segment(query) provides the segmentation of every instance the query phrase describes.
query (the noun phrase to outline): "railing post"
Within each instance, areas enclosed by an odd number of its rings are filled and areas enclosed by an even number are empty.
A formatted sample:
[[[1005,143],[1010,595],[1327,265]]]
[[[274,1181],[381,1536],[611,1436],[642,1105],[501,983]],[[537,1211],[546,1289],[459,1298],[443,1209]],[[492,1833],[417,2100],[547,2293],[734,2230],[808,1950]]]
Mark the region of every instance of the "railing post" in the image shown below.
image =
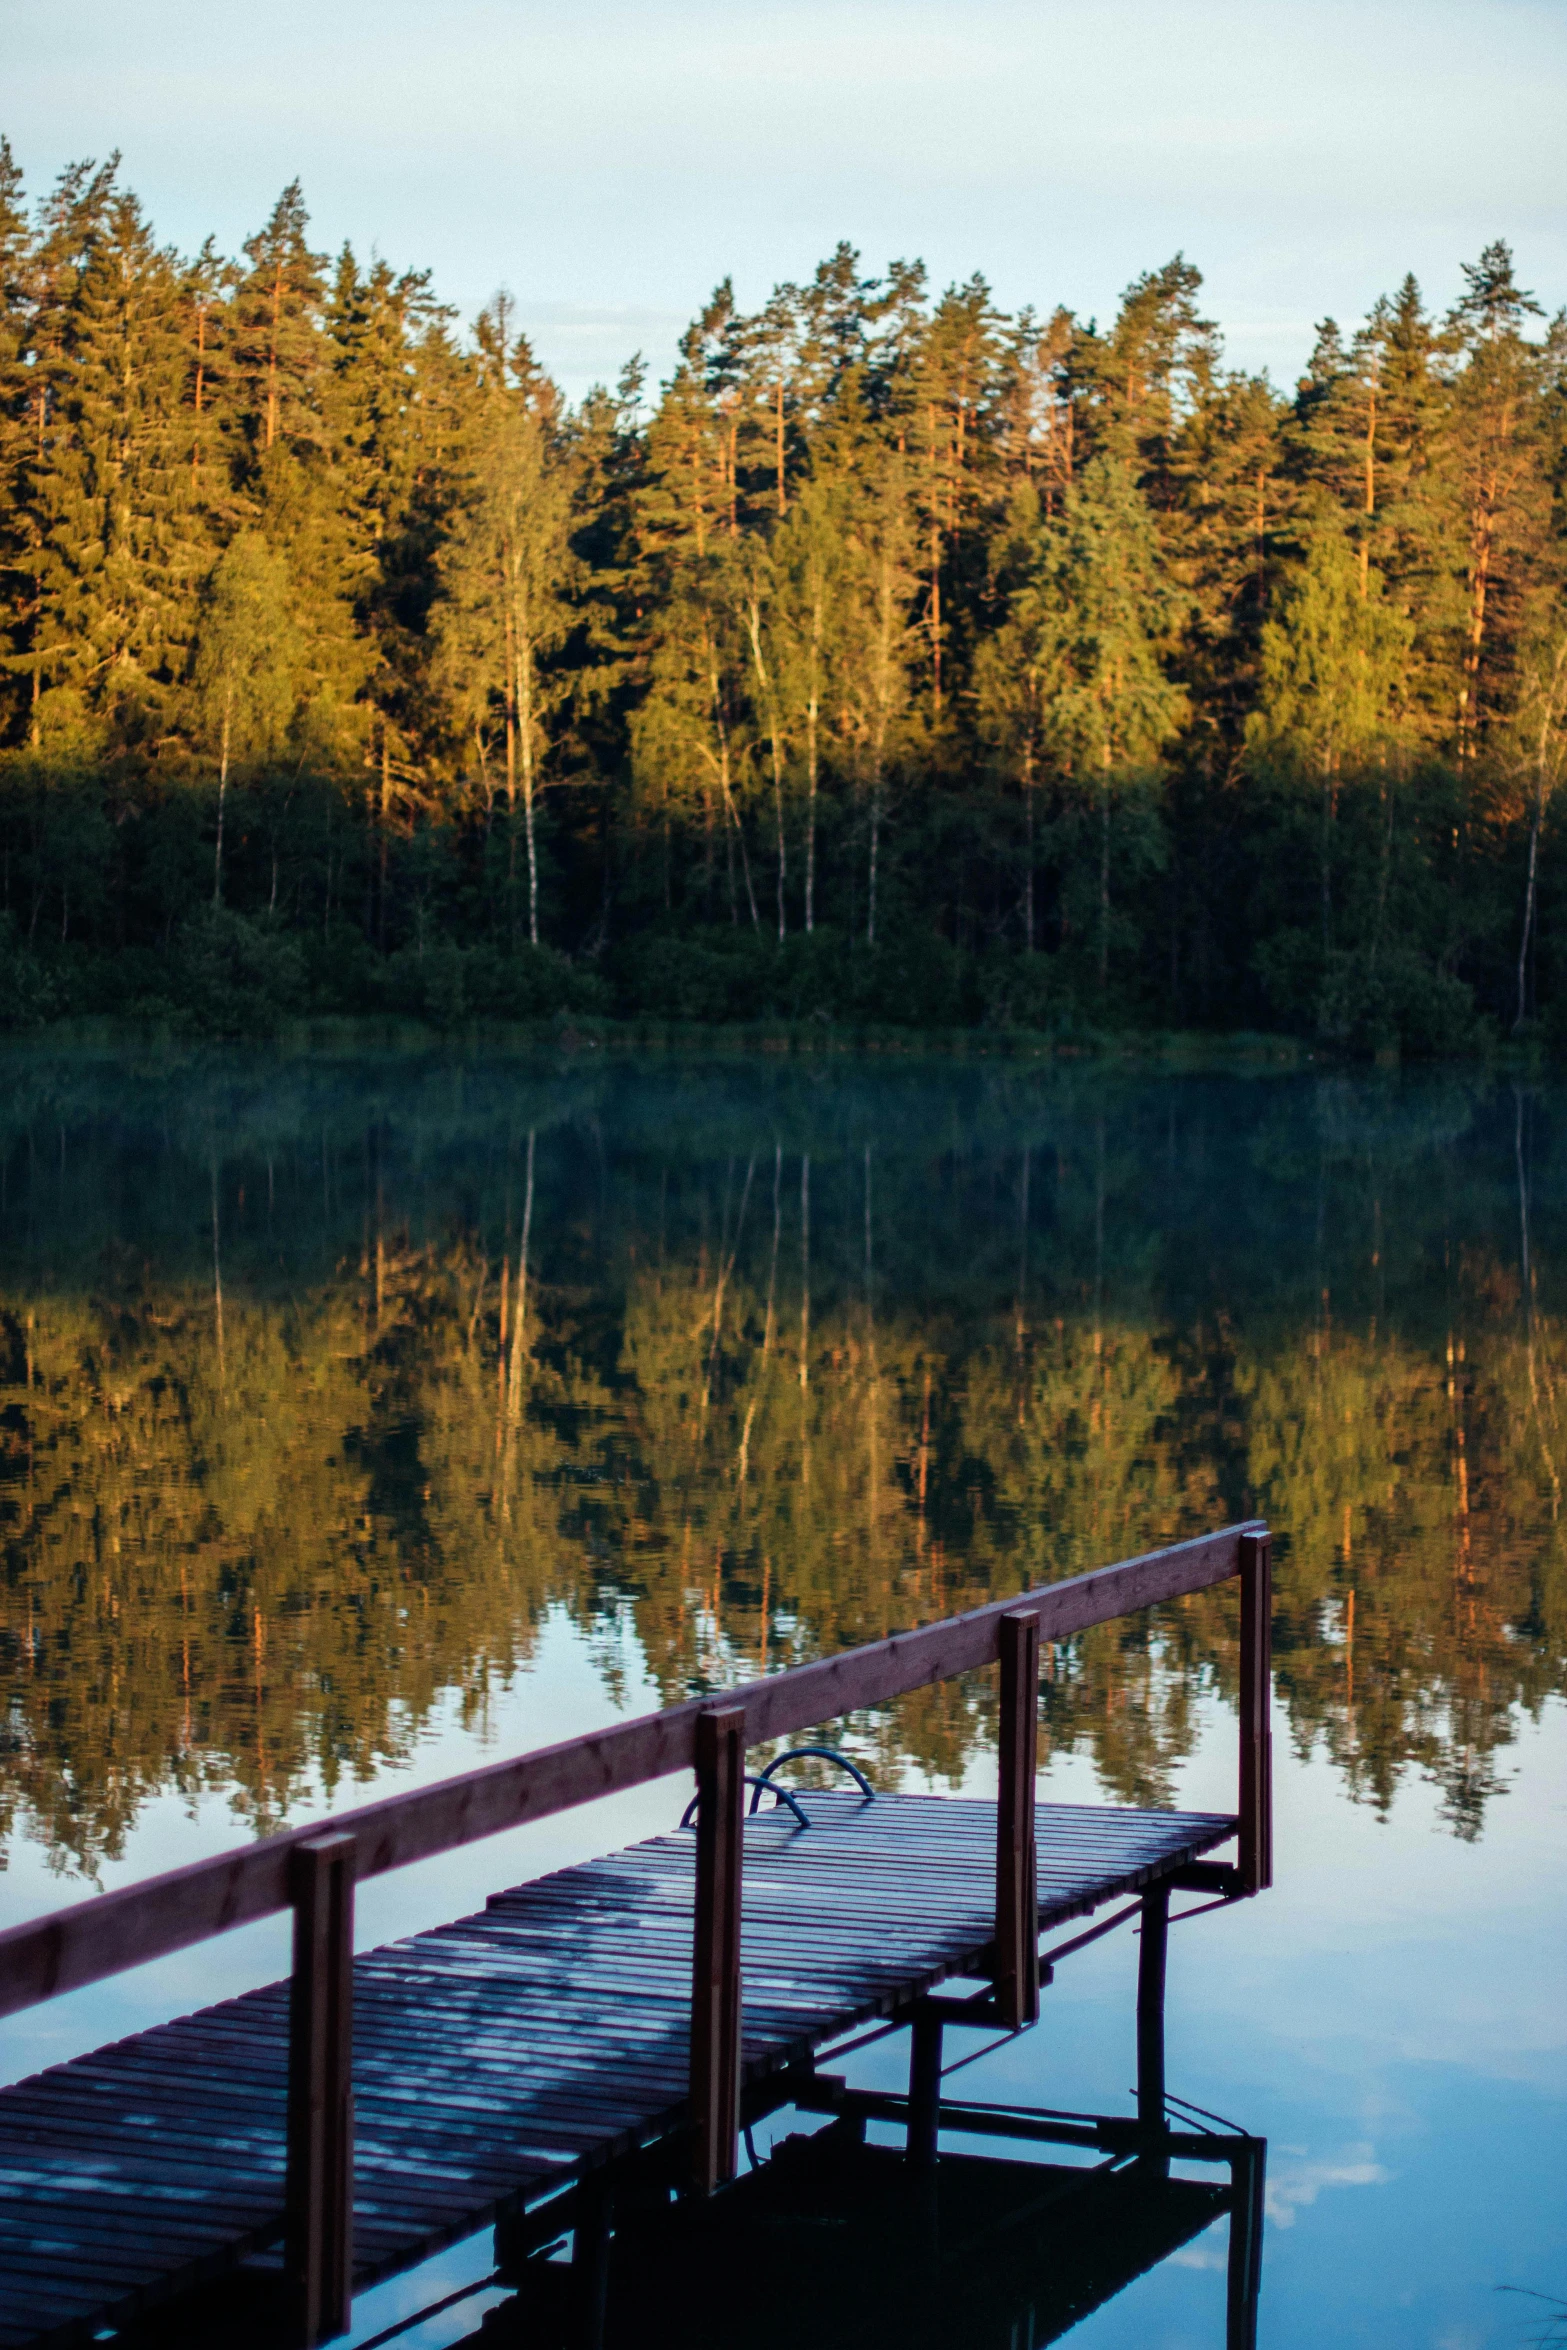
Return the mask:
[[[306,2350],[345,2331],[351,2322],[353,2181],[352,1992],[355,1838],[345,1833],[327,1833],[300,1843],[293,1855],[293,1953],[289,2016],[285,2259],[294,2338]]]
[[[1241,1622],[1240,1645],[1240,1753],[1238,1863],[1244,1891],[1251,1895],[1272,1884],[1271,1602],[1271,1541],[1267,1533],[1240,1535]]]
[[[999,1627],[1000,1667],[1000,1755],[998,1788],[995,1999],[1003,2021],[1013,2030],[1036,2021],[1039,2014],[1038,1912],[1035,1807],[1040,1631],[1037,1615],[1022,1610],[1002,1618]]]
[[[699,2193],[709,2194],[736,2175],[741,2057],[741,1954],[743,1811],[745,1787],[745,1708],[732,1706],[707,1709],[696,1722],[697,1810],[693,1982],[691,2018],[690,2095],[695,2132],[693,2181]]]

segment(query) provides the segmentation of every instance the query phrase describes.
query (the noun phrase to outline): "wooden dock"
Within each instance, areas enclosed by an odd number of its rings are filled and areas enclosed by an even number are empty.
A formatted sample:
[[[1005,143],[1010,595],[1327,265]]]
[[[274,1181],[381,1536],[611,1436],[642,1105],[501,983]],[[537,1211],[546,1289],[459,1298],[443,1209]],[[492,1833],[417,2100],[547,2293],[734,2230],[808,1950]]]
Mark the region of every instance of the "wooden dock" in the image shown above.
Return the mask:
[[[279,2327],[306,2344],[343,2329],[352,2293],[493,2220],[507,2224],[672,2147],[699,2197],[734,2178],[737,2128],[784,2103],[823,2104],[814,2059],[859,2026],[890,2018],[914,2023],[908,2140],[914,2160],[935,2157],[943,2016],[1023,2027],[1039,2012],[1040,1939],[1119,1901],[1140,1911],[1139,2112],[1146,2131],[1163,2128],[1163,1952],[1171,1888],[1234,1898],[1267,1882],[1267,1540],[1248,1527],[1053,1588],[892,1642],[346,1816],[331,1831],[281,1838],[0,1935],[0,2008],[13,2008],[276,1906],[285,1890],[296,1913],[293,1976],[0,2090],[0,2346],[62,2345],[125,2329],[242,2270],[279,2280]],[[1241,1803],[1232,1815],[1035,1804],[1034,1745],[1040,1628],[1216,1581],[1240,1573],[1252,1696],[1243,1691]],[[788,1733],[846,1709],[820,1700],[846,1688],[909,1686],[994,1658],[1002,1667],[1002,1765],[996,1802],[814,1788],[746,1817],[745,1750],[770,1718]],[[354,1876],[682,1765],[697,1767],[696,1824],[495,1895],[477,1916],[350,1958]],[[989,1986],[963,2003],[937,1994],[954,1976]],[[1207,1857],[1235,1838],[1232,1863]]]

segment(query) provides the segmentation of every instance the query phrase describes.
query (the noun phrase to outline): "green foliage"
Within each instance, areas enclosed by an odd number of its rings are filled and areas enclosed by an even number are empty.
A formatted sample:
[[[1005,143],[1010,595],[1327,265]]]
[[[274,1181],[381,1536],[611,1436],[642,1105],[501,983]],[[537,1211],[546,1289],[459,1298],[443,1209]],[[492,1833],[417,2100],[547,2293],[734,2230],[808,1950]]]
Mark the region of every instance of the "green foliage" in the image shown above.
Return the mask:
[[[1471,988],[1455,977],[1436,968],[1415,949],[1397,945],[1384,948],[1379,956],[1369,952],[1330,952],[1317,1001],[1317,1033],[1328,1045],[1360,1056],[1402,1052],[1413,1057],[1432,1057],[1469,1048],[1479,1041]]]
[[[42,1026],[61,1010],[61,992],[47,964],[19,938],[12,916],[0,913],[0,1026],[8,1030],[24,1030]]]
[[[1382,574],[1372,567],[1362,572],[1339,514],[1331,507],[1307,537],[1304,561],[1289,583],[1279,621],[1267,623],[1262,631],[1262,696],[1246,734],[1259,751],[1287,760],[1298,759],[1315,771],[1335,777],[1347,763],[1373,760],[1397,739],[1397,703],[1414,631],[1411,621],[1389,603]]]
[[[382,1011],[450,1027],[475,1018],[636,1017],[1085,1028],[1286,1025],[1332,1051],[1456,1048],[1484,1032],[1565,1033],[1567,866],[1556,841],[1563,738],[1567,339],[1490,246],[1441,321],[1408,278],[1350,333],[1328,319],[1294,399],[1229,370],[1185,256],[1138,276],[1104,328],[1058,311],[1003,317],[982,278],[933,294],[917,262],[870,277],[847,244],[748,317],[725,280],[684,337],[671,380],[648,398],[639,364],[569,412],[498,295],[462,338],[422,274],[315,252],[297,184],[234,260],[162,249],[114,165],[72,167],[34,208],[0,141],[0,905],[30,973],[16,1004],[66,1011],[144,1004],[221,1032],[310,1010]],[[234,913],[240,931],[198,923],[203,903]]]
[[[140,988],[121,1007],[131,1017],[167,1023],[187,1033],[229,1038],[268,1032],[305,1005],[305,956],[299,941],[263,920],[251,920],[227,908],[211,906],[191,915],[179,926],[166,953],[156,958],[138,957]]]

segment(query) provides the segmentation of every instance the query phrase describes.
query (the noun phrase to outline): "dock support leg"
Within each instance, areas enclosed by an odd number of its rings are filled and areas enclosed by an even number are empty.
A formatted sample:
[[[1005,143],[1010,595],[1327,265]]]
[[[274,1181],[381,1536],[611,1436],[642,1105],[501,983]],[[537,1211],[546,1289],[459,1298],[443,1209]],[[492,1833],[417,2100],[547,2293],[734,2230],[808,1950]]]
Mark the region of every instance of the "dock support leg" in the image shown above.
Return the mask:
[[[1001,1688],[1000,1753],[997,1818],[997,1866],[995,1996],[1002,2020],[1014,2031],[1038,2020],[1040,1983],[1035,1808],[1040,1631],[1037,1615],[1021,1611],[1003,1616],[999,1627]]]
[[[1226,2350],[1256,2350],[1264,2219],[1266,2141],[1250,2138],[1231,2160],[1232,2181],[1228,2262]]]
[[[342,2334],[351,2323],[353,2178],[352,2040],[352,1969],[355,1838],[336,1832],[307,1840],[294,1850],[293,1969],[290,1990],[285,2251],[291,2330],[303,2350]]]
[[[578,2190],[571,2269],[571,2311],[569,2335],[571,2350],[602,2350],[607,2312],[612,2216],[612,2200],[608,2188],[597,2182],[583,2181]]]
[[[943,2028],[941,2017],[929,2005],[916,2007],[912,2021],[906,2145],[906,2161],[917,2169],[933,2169],[937,2160],[941,2083]]]
[[[1137,2090],[1138,2120],[1144,2129],[1162,2129],[1166,2126],[1164,2021],[1169,1891],[1167,1883],[1150,1886],[1142,1896],[1140,1949],[1137,2000]]]
[[[745,1709],[734,1706],[710,1709],[699,1715],[695,1731],[698,1796],[690,2082],[691,2109],[695,2126],[694,2186],[707,2195],[734,2178],[737,2170],[741,2049],[741,1952],[743,1817],[745,1785]]]
[[[1240,1541],[1241,1614],[1240,1657],[1240,1765],[1238,1863],[1244,1891],[1251,1895],[1272,1884],[1271,1600],[1271,1544],[1267,1535],[1243,1534]]]

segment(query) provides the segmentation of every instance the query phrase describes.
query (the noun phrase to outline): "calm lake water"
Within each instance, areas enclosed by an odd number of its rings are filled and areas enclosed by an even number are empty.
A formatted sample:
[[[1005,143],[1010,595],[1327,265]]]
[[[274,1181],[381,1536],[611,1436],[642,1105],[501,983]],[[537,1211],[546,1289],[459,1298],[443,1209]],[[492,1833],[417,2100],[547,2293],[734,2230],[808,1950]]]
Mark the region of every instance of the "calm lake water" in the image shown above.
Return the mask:
[[[225,1058],[139,1065],[17,1049],[0,1060],[0,1924],[291,1822],[1256,1512],[1276,1529],[1277,1889],[1171,1937],[1171,2087],[1270,2141],[1263,2342],[1523,2346],[1567,2311],[1567,1567],[1567,1093],[1472,1075],[1164,1078],[949,1062]],[[1234,1768],[1235,1598],[1222,1590],[1053,1652],[1040,1734],[1046,1796],[1230,1807]],[[969,2070],[972,2092],[1108,2111],[1127,2105],[1135,1946],[1117,1936],[1063,1966],[1037,2031]],[[267,1924],[0,2026],[6,2079],[283,1968],[283,1927]],[[672,1782],[366,1887],[363,1940],[436,1922],[521,1874],[671,1824],[685,1791]],[[843,1726],[880,1783],[983,1790],[993,1766],[994,1689],[981,1677]],[[1102,2308],[1073,2338],[1101,2348],[1222,2341],[1222,2229]],[[406,2339],[435,2346],[473,2327],[481,2301]],[[861,2077],[892,2081],[896,2058],[870,2051]],[[405,2303],[372,2295],[361,2336]]]

